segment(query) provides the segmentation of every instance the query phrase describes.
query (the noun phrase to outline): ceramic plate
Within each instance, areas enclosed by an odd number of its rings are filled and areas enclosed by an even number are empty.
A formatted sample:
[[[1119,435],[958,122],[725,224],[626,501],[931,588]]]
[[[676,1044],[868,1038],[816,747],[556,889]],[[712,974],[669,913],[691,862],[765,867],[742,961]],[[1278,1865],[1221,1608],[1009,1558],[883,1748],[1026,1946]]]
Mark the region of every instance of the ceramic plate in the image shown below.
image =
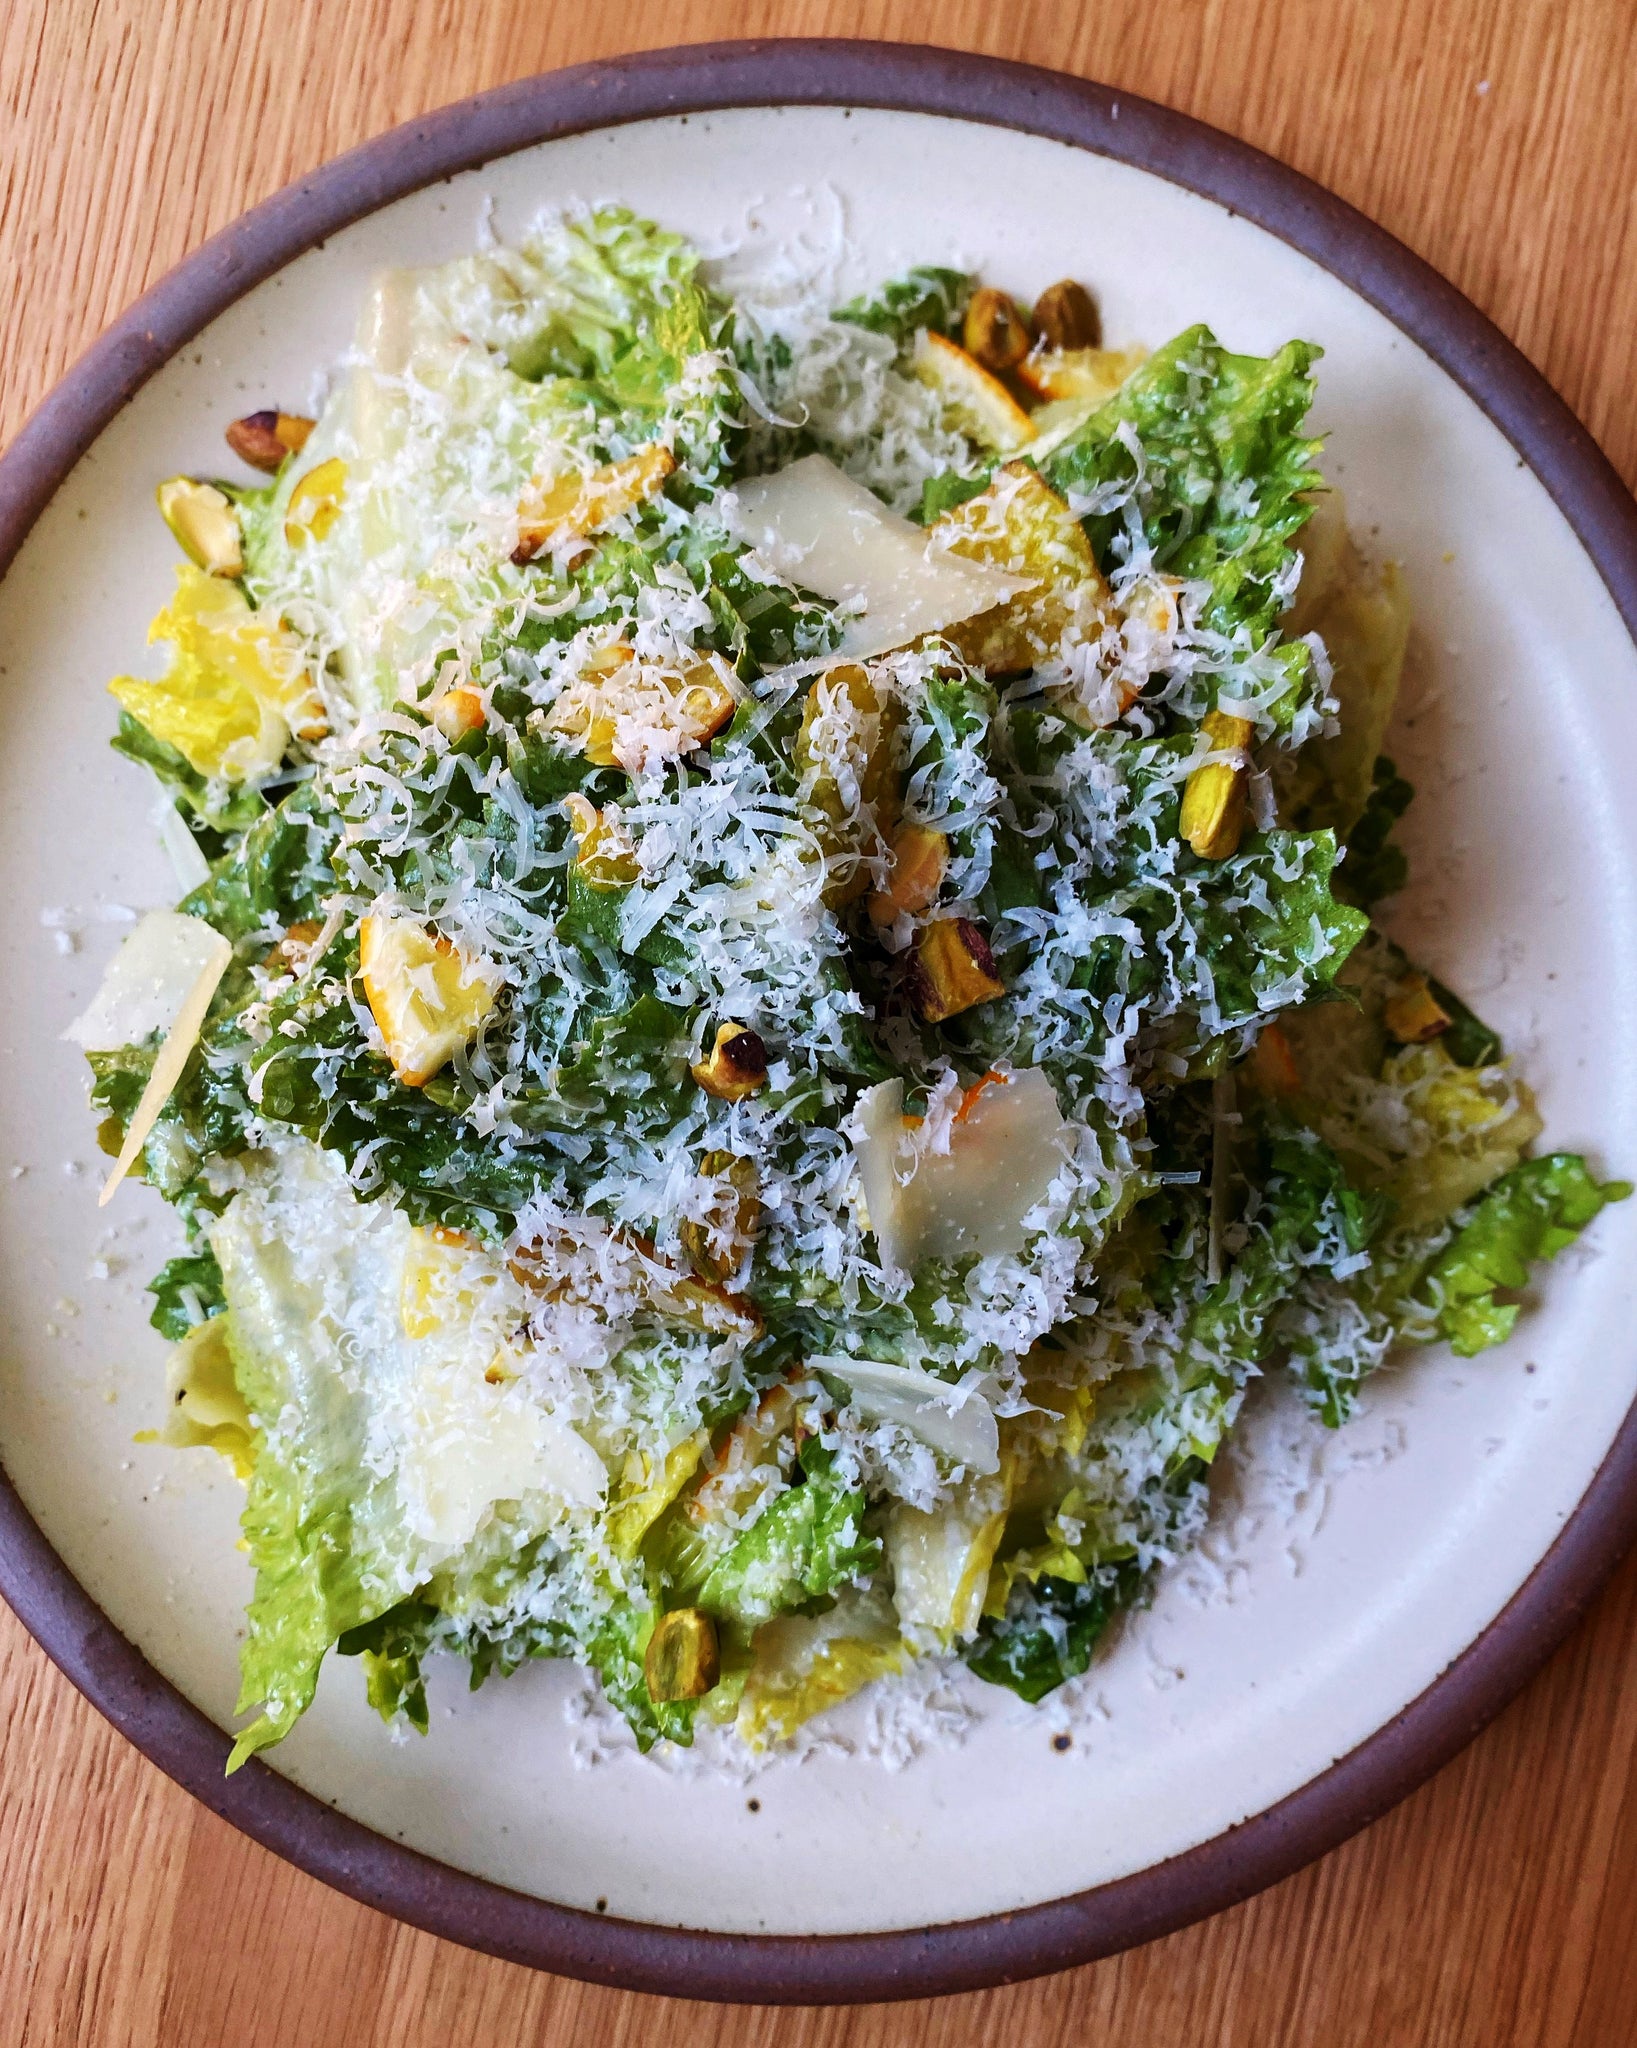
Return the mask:
[[[433,1676],[431,1739],[394,1743],[365,1704],[357,1667],[333,1659],[313,1710],[268,1765],[221,1779],[249,1571],[234,1545],[240,1493],[217,1460],[133,1443],[159,1416],[163,1351],[141,1285],[174,1246],[174,1218],[136,1187],[100,1214],[81,1057],[57,1035],[85,1001],[132,912],[172,897],[143,780],[110,753],[106,678],[133,662],[175,551],[151,504],[157,477],[221,466],[224,421],[268,401],[309,409],[378,267],[443,261],[552,202],[617,198],[700,240],[735,272],[795,259],[844,295],[916,260],[963,265],[1026,296],[1065,272],[1095,285],[1111,342],[1158,341],[1202,318],[1234,347],[1263,353],[1294,333],[1324,344],[1318,415],[1357,530],[1407,573],[1420,626],[1395,753],[1420,787],[1398,935],[1499,1025],[1539,1091],[1549,1139],[1626,1174],[1637,1168],[1637,659],[1634,509],[1569,414],[1472,308],[1387,238],[1294,175],[1182,118],[1074,81],[936,52],[791,44],[674,52],[514,86],[386,137],[257,210],[162,284],[75,370],[0,468],[0,670],[9,742],[1,754],[0,1241],[5,1244],[0,1585],[53,1657],[148,1754],[219,1811],[328,1881],[427,1927],[529,1962],[644,1987],[767,2000],[950,1990],[1104,1953],[1238,1898],[1334,1842],[1436,1767],[1517,1687],[1594,1589],[1632,1529],[1637,1348],[1631,1340],[1637,1203],[1613,1209],[1551,1277],[1506,1348],[1473,1364],[1431,1352],[1371,1383],[1355,1423],[1329,1435],[1267,1385],[1221,1484],[1212,1532],[1081,1682],[1038,1713],[974,1682],[940,1681],[858,1702],[807,1749],[746,1777],[714,1759],[640,1760],[569,1666],[537,1666],[471,1697],[452,1667]]]

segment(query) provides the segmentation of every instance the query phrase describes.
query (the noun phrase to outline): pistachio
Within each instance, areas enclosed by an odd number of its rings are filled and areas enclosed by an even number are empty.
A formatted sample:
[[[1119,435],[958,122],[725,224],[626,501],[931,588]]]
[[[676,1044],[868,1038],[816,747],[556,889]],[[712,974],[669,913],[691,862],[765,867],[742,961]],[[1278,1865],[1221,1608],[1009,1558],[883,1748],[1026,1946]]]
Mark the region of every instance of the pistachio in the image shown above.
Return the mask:
[[[907,976],[909,997],[918,1013],[927,1022],[938,1023],[1006,993],[996,973],[992,951],[981,928],[967,918],[955,917],[936,920],[921,931]]]
[[[701,1698],[715,1687],[720,1677],[720,1658],[716,1624],[702,1609],[691,1607],[672,1610],[658,1619],[644,1656],[644,1671],[649,1697],[657,1703]]]
[[[711,1095],[731,1102],[743,1100],[760,1089],[767,1080],[767,1055],[764,1043],[758,1034],[739,1024],[727,1023],[717,1027],[712,1051],[705,1060],[691,1064],[690,1070],[698,1085]]]
[[[226,438],[234,453],[251,466],[270,474],[277,472],[288,457],[302,450],[316,425],[312,419],[267,408],[234,421],[226,429]]]
[[[214,486],[179,475],[162,482],[155,491],[159,509],[168,527],[191,561],[211,575],[236,579],[243,571],[242,540],[237,511],[225,494]]]
[[[657,494],[676,465],[672,450],[656,442],[629,457],[586,474],[574,473],[546,482],[535,480],[524,494],[519,510],[519,539],[510,559],[521,567],[543,551],[556,549],[600,531]]]
[[[971,664],[993,674],[1029,669],[1055,653],[1071,620],[1079,616],[1083,630],[1095,616],[1112,610],[1113,601],[1083,528],[1069,506],[1025,460],[1003,464],[980,494],[940,516],[931,529],[936,542],[951,552],[1021,578],[1021,589],[998,606],[948,627],[944,636]]]
[[[762,1213],[755,1162],[724,1150],[712,1149],[701,1158],[700,1173],[703,1178],[724,1183],[732,1198],[732,1212],[725,1222],[685,1220],[680,1227],[681,1245],[696,1276],[713,1285],[723,1285],[737,1269],[744,1251],[758,1231]]]
[[[868,910],[873,923],[884,927],[893,924],[900,915],[919,915],[935,902],[948,865],[949,843],[947,836],[936,828],[916,823],[903,823],[891,840],[891,870],[886,886],[869,897]]]
[[[1051,286],[1041,294],[1033,309],[1031,322],[1035,335],[1048,347],[1055,350],[1095,349],[1100,346],[1101,324],[1097,305],[1083,286],[1074,280],[1065,279]]]
[[[1389,1033],[1401,1044],[1418,1044],[1429,1042],[1449,1029],[1454,1020],[1433,994],[1425,977],[1417,975],[1402,981],[1384,1006],[1383,1021]]]
[[[1014,369],[1028,352],[1030,344],[1028,329],[1017,307],[1008,294],[991,287],[984,287],[974,293],[965,315],[962,338],[967,352],[988,370],[1003,374]]]
[[[1203,720],[1202,728],[1214,751],[1240,754],[1239,762],[1212,762],[1193,771],[1187,779],[1179,819],[1179,834],[1201,859],[1224,860],[1237,851],[1244,828],[1248,781],[1248,763],[1243,757],[1255,731],[1249,720],[1212,710]]]
[[[285,540],[292,546],[303,545],[308,539],[321,540],[331,531],[340,514],[348,472],[346,461],[333,457],[309,470],[295,485],[288,499],[284,524]]]
[[[458,686],[447,691],[437,704],[433,713],[433,725],[452,744],[485,725],[485,712],[481,694],[467,686]]]

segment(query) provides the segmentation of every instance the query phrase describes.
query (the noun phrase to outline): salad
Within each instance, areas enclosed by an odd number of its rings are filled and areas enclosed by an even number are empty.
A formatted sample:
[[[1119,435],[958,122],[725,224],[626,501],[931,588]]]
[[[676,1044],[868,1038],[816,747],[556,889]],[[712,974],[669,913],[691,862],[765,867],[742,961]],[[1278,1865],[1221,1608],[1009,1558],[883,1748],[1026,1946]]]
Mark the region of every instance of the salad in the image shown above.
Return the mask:
[[[230,424],[234,479],[169,478],[157,500],[184,556],[151,631],[164,665],[115,680],[119,752],[157,779],[181,900],[140,920],[79,1023],[103,1149],[176,1208],[187,1242],[150,1284],[170,1354],[163,1442],[220,1452],[246,1484],[242,1545],[254,1570],[233,1767],[295,1726],[331,1650],[353,1660],[383,1717],[425,1731],[430,1653],[465,1658],[474,1686],[540,1656],[589,1666],[645,1747],[718,1721],[758,1748],[914,1658],[945,1657],[1033,1702],[1074,1674],[1207,1520],[1212,1467],[1258,1375],[1290,1374],[1319,1426],[1337,1428],[1394,1347],[1445,1340],[1465,1357],[1507,1337],[1528,1275],[1624,1193],[1572,1154],[1531,1152],[1542,1123],[1494,1032],[1373,921],[1406,877],[1392,829],[1413,794],[1382,750],[1410,627],[1398,572],[1365,564],[1307,429],[1316,347],[1238,356],[1197,325],[1154,350],[1105,347],[1086,287],[1054,283],[1029,308],[951,269],[923,267],[845,305],[731,300],[679,236],[613,207],[544,216],[521,243],[378,281],[317,419],[267,409]]]

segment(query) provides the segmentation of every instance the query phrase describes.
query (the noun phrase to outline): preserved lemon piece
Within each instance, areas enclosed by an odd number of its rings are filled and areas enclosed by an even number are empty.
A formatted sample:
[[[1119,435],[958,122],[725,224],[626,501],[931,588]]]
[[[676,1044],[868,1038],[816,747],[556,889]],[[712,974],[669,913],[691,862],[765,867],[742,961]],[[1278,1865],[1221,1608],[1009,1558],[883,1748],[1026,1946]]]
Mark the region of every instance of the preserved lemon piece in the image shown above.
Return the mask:
[[[1113,395],[1142,363],[1148,353],[1141,345],[1119,350],[1102,350],[1094,348],[1052,349],[1032,353],[1018,367],[1017,375],[1041,400],[1056,402],[1075,400],[1094,407]]]
[[[465,958],[451,942],[431,935],[415,920],[373,913],[360,923],[361,977],[367,1001],[380,1031],[397,1080],[407,1087],[423,1086],[473,1037],[494,1006],[495,994],[486,970]]]
[[[1212,710],[1201,724],[1215,752],[1234,752],[1242,757],[1236,762],[1212,762],[1193,771],[1187,779],[1179,821],[1180,835],[1201,858],[1222,861],[1237,851],[1243,833],[1248,783],[1248,763],[1244,757],[1255,730],[1249,720]]]
[[[644,1671],[649,1696],[656,1702],[687,1700],[701,1697],[716,1687],[720,1673],[719,1647],[715,1622],[702,1609],[690,1607],[674,1610],[659,1617],[644,1656]]]
[[[1404,981],[1384,1005],[1383,1021],[1390,1034],[1402,1044],[1423,1044],[1447,1031],[1453,1022],[1449,1013],[1437,1000],[1424,977],[1414,976]]]
[[[583,475],[573,474],[548,482],[536,481],[525,494],[519,509],[519,539],[511,559],[521,566],[542,552],[600,532],[656,494],[676,466],[673,452],[657,442],[631,456]]]
[[[983,492],[939,517],[931,531],[948,551],[1028,580],[1028,587],[991,610],[947,628],[943,636],[971,663],[994,675],[1033,667],[1055,649],[1070,621],[1079,614],[1093,639],[1097,620],[1111,607],[1112,599],[1081,523],[1062,499],[1026,461],[1005,464]]]
[[[741,696],[714,661],[701,654],[675,670],[652,662],[640,662],[631,646],[621,641],[593,656],[580,675],[559,694],[546,717],[547,729],[575,743],[592,764],[637,773],[657,761],[685,754],[704,744],[732,721]]]
[[[308,539],[323,540],[332,529],[340,515],[348,473],[347,464],[339,457],[332,457],[309,471],[296,483],[287,502],[284,529],[286,541],[293,546],[305,544]]]
[[[611,889],[633,885],[641,876],[635,848],[618,817],[618,808],[600,809],[578,791],[563,799],[563,807],[578,841],[574,863],[582,879],[592,888]]]
[[[924,330],[917,339],[913,363],[917,377],[939,393],[955,423],[983,444],[1006,456],[1016,452],[1035,436],[1033,423],[1005,386],[966,351],[939,334]]]

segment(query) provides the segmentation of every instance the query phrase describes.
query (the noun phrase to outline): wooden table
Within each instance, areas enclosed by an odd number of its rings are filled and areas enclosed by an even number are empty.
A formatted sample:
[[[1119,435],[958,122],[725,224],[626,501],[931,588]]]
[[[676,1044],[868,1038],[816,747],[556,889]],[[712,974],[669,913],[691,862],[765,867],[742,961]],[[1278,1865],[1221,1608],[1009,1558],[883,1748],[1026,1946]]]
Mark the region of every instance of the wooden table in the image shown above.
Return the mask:
[[[486,2048],[532,2040],[649,2043],[1081,2043],[1130,2048],[1623,2048],[1637,2033],[1637,1558],[1545,1674],[1461,1759],[1395,1813],[1322,1863],[1242,1908],[1136,1953],[1040,1983],[921,2006],[779,2013],[693,2006],[587,1989],[481,1958],[406,1929],[319,1886],[246,1841],[169,1783],[103,1724],[0,1608],[0,2041],[116,2048]],[[422,110],[513,77],[626,49],[725,36],[830,33],[937,41],[1074,70],[1191,111],[1299,166],[1389,227],[1464,288],[1544,370],[1632,482],[1637,473],[1637,4],[1632,0],[1045,0],[942,0],[772,0],[599,0],[194,0],[0,0],[0,442],[101,328],[157,276],[249,204],[344,148]]]

